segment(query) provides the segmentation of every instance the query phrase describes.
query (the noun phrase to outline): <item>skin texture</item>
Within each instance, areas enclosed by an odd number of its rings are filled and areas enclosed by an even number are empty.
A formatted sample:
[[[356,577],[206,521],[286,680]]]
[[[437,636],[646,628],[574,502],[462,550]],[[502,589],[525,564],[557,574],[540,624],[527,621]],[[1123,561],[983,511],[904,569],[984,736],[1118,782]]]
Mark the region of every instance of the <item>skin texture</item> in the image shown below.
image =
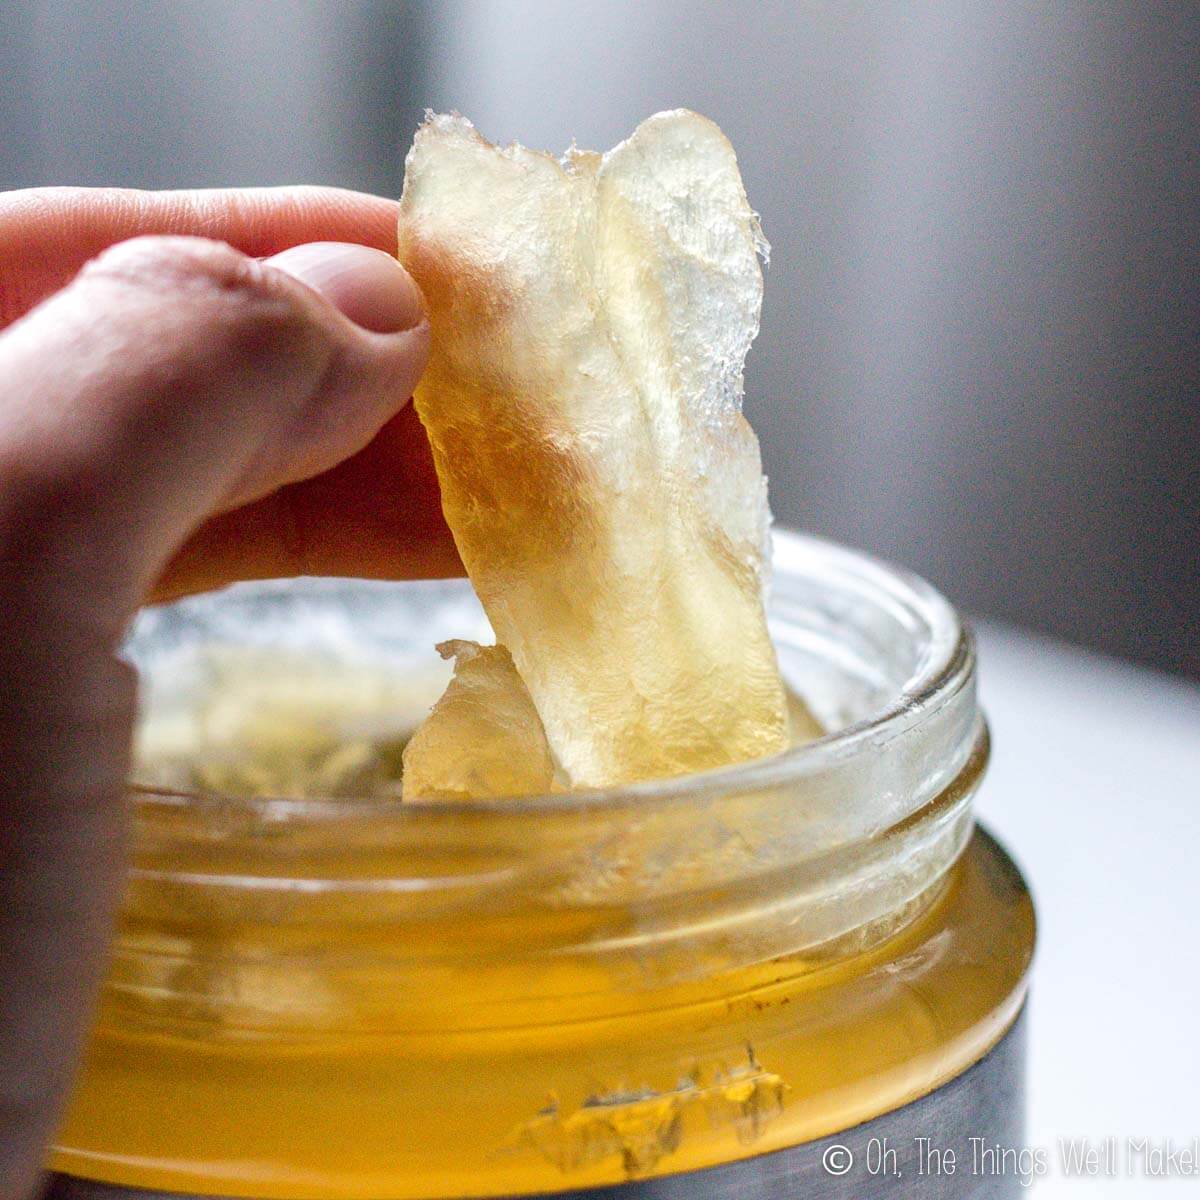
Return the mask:
[[[312,573],[421,578],[462,572],[440,506],[428,445],[407,401],[427,358],[429,332],[419,291],[392,258],[397,207],[389,201],[326,188],[196,193],[53,189],[0,195],[0,825],[0,1198],[22,1198],[34,1192],[43,1151],[68,1089],[107,944],[123,868],[125,825],[121,802],[136,698],[136,681],[114,653],[138,605],[247,578]],[[305,243],[358,243],[292,250]]]

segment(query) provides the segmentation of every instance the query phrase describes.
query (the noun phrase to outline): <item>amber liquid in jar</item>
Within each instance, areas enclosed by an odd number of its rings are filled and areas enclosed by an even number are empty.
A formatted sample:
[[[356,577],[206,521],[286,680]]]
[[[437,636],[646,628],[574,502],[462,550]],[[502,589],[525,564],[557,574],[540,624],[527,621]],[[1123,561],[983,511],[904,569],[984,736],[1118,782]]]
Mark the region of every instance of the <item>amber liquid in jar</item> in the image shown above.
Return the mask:
[[[592,995],[577,1017],[563,1005],[554,1025],[477,1031],[425,1028],[384,1035],[347,1032],[314,1045],[271,1038],[213,1042],[201,1036],[157,1036],[101,1027],[92,1042],[82,1082],[51,1163],[69,1174],[170,1191],[273,1197],[413,1197],[522,1194],[693,1169],[785,1147],[851,1126],[924,1094],[979,1059],[1012,1023],[1022,1002],[1033,941],[1033,915],[1029,895],[1005,854],[986,833],[977,832],[937,901],[917,921],[866,954],[832,962],[785,960],[672,990],[659,1007],[630,1008],[628,995]],[[456,1009],[480,1002],[470,977],[462,977],[451,995],[430,996],[430,1025],[454,1026]]]

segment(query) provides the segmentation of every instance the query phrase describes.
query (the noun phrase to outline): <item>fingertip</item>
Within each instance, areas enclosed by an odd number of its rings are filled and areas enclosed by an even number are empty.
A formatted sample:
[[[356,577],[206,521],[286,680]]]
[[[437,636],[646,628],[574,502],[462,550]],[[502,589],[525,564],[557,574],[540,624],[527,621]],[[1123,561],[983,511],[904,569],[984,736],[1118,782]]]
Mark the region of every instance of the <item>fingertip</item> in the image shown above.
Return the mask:
[[[380,250],[350,243],[316,242],[290,248],[266,260],[265,265],[283,271],[319,293],[355,324],[372,332],[390,334],[411,331],[426,321],[425,301],[418,285],[394,257]]]

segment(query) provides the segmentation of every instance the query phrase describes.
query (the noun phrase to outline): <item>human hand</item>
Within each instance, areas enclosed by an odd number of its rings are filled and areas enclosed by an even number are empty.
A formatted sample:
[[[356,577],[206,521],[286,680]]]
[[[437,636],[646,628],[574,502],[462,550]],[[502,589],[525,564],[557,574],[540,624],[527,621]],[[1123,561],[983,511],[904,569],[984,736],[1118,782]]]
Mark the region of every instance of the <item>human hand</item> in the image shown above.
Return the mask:
[[[392,258],[397,211],[390,201],[322,188],[161,194],[50,188],[0,197],[0,739],[0,1197],[27,1194],[70,1079],[110,931],[124,861],[122,796],[135,706],[135,680],[115,656],[124,628],[139,604],[247,578],[309,573],[420,577],[461,571],[441,513],[428,445],[407,400],[426,360],[429,333],[418,289]]]

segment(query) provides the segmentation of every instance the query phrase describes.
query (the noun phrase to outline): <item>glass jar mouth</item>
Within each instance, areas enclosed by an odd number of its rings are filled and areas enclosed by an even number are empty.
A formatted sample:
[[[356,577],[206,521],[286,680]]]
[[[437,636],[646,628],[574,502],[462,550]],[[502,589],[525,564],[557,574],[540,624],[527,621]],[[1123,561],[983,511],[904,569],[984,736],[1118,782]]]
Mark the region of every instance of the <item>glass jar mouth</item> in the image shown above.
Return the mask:
[[[708,796],[779,788],[832,769],[861,753],[910,734],[949,703],[974,679],[974,637],[942,594],[913,572],[815,535],[776,530],[773,535],[773,571],[777,579],[804,572],[818,559],[824,572],[849,593],[869,594],[919,646],[919,653],[892,695],[877,710],[781,753],[701,772],[605,788],[582,788],[567,792],[462,800],[444,804],[406,803],[391,797],[343,795],[334,796],[242,795],[131,783],[129,793],[134,805],[259,815],[274,822],[292,818],[308,822],[348,820],[369,811],[372,817],[407,823],[440,823],[470,816],[503,817],[689,803]],[[268,581],[233,585],[226,593],[244,590],[280,595],[333,582],[313,579]],[[787,617],[786,600],[783,613],[772,612],[772,632],[777,636]],[[396,586],[356,582],[356,586],[370,588]]]

